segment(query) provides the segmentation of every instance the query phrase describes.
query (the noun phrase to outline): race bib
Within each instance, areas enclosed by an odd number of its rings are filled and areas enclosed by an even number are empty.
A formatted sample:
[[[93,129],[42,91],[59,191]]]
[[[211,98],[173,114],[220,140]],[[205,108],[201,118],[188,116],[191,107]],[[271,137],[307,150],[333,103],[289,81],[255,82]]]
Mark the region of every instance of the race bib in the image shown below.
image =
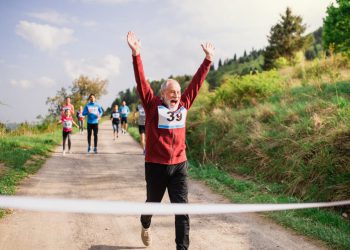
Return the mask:
[[[144,109],[139,109],[139,115],[141,116],[145,116],[146,115]]]
[[[89,113],[93,114],[98,115],[98,107],[89,107],[88,109]]]
[[[116,119],[120,118],[120,114],[118,113],[114,113],[113,112],[112,117]]]
[[[127,114],[128,112],[127,113],[127,108],[122,108],[121,113],[123,114]]]
[[[64,121],[63,124],[63,128],[67,129],[71,129],[72,127],[72,121]]]
[[[158,106],[158,114],[159,118],[158,123],[158,128],[166,129],[183,128],[185,127],[187,112],[186,108],[182,107],[176,111],[174,112],[170,111],[169,109],[164,106]]]

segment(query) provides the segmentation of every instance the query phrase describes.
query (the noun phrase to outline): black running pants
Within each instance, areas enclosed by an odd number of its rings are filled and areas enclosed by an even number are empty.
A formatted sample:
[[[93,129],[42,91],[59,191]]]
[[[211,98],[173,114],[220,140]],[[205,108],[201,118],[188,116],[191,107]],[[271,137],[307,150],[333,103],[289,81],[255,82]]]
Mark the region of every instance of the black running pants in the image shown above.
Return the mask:
[[[146,202],[161,202],[161,201],[167,188],[171,203],[188,203],[188,191],[187,172],[188,166],[186,160],[185,162],[173,165],[167,165],[145,162],[145,176],[147,188],[147,198]],[[189,245],[189,237],[190,223],[188,215],[175,215],[175,223],[176,237],[175,241],[178,249],[188,249]],[[144,228],[150,228],[152,215],[141,215],[141,223]]]
[[[94,147],[97,147],[98,137],[98,124],[89,124],[88,122],[87,127],[88,133],[87,137],[88,136],[87,140],[88,138],[88,145],[90,148],[91,144],[91,138],[92,132],[93,130],[94,138]]]

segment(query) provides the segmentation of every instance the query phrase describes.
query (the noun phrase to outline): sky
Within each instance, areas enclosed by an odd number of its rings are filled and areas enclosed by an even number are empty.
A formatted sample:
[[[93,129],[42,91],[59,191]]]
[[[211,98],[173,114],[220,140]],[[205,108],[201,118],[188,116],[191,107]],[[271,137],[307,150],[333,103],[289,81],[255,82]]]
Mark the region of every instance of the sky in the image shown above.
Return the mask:
[[[234,54],[240,56],[246,51],[264,48],[267,44],[267,37],[271,27],[277,23],[287,7],[291,7],[293,13],[301,16],[307,26],[307,34],[321,27],[328,7],[334,0],[201,0],[36,0],[0,1],[0,123],[19,122],[35,122],[38,115],[46,116],[49,107],[45,104],[47,97],[55,96],[57,91],[63,87],[67,88],[81,75],[108,80],[108,94],[97,100],[105,109],[109,107],[120,91],[135,86],[131,53],[126,41],[126,35],[129,30],[134,31],[142,44],[141,54],[147,79],[158,80],[174,75],[194,74],[204,57],[200,44],[208,41],[213,43],[216,49],[215,66],[219,59],[233,58]]]

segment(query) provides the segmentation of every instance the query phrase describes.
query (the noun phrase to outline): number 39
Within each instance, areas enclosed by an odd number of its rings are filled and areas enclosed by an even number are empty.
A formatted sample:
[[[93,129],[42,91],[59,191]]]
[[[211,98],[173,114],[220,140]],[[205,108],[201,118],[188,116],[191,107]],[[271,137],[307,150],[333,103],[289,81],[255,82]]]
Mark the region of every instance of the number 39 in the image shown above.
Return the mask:
[[[173,119],[176,119],[176,121],[181,121],[182,117],[182,113],[180,113],[176,114],[176,116],[175,118],[174,112],[170,112],[170,111],[166,113],[170,115],[170,116],[171,117],[166,119],[170,122],[175,120]]]

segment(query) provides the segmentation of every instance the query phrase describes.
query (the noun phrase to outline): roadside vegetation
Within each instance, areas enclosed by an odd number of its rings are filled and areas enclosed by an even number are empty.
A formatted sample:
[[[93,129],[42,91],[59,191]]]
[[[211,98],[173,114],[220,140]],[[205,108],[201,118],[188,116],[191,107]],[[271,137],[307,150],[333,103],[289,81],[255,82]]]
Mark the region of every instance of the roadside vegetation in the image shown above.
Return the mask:
[[[1,126],[0,133],[0,195],[11,195],[15,194],[17,184],[28,175],[33,174],[43,165],[46,159],[61,140],[61,130],[57,129],[57,125],[49,122],[43,122],[42,124],[36,126],[25,123],[21,124],[16,130],[12,131],[7,130],[4,126]],[[5,214],[7,210],[0,210],[0,218]]]

